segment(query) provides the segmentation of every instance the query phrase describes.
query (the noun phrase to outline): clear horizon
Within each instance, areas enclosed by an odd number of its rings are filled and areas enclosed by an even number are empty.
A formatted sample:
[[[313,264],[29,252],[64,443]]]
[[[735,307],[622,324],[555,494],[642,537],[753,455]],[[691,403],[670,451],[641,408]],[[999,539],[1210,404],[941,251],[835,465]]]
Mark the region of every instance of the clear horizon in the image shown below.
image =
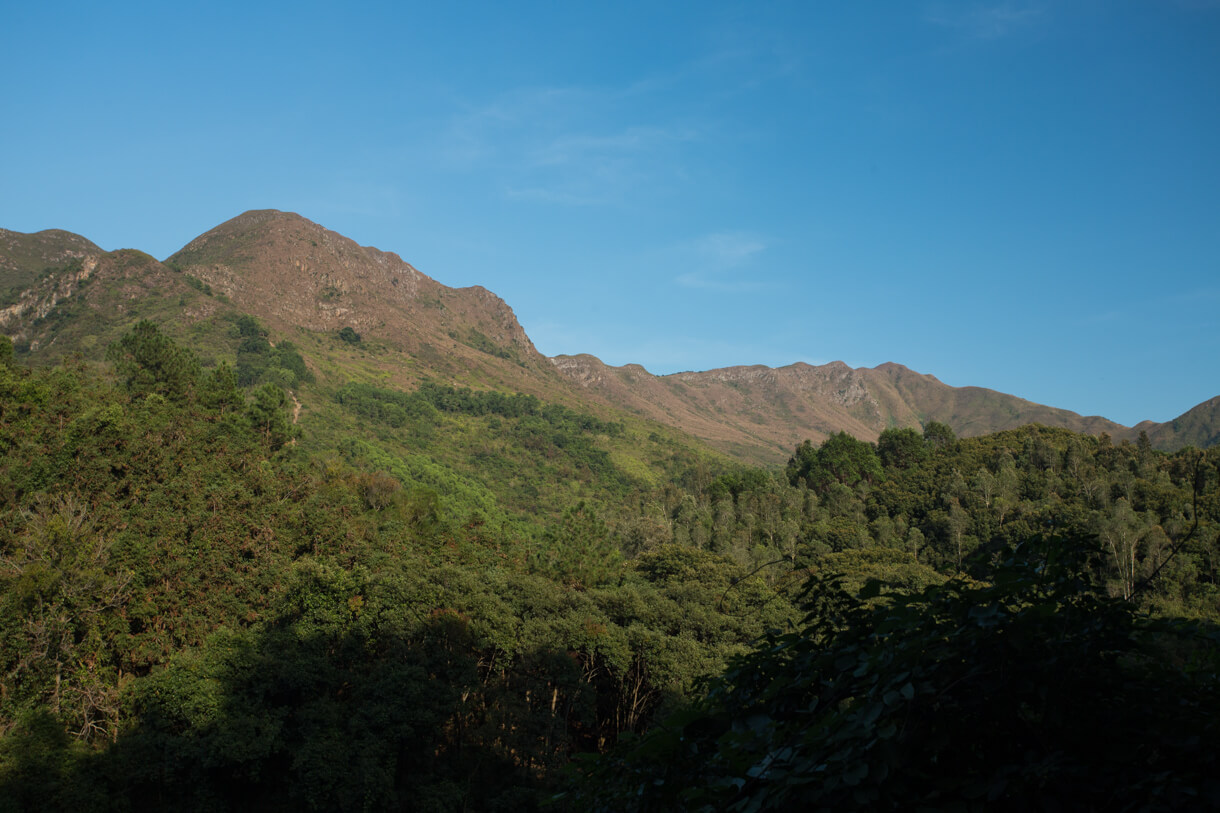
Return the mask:
[[[0,132],[0,227],[24,232],[67,228],[110,250],[130,246],[164,259],[196,236],[250,208],[290,210],[363,244],[393,252],[446,286],[482,285],[505,299],[545,355],[589,353],[613,365],[636,363],[657,374],[739,365],[844,362],[855,368],[895,362],[954,386],[979,386],[1128,425],[1168,421],[1220,391],[1220,2],[1107,3],[872,3],[822,9],[803,3],[618,4],[611,9],[522,5],[218,4],[199,9],[142,3],[13,7],[0,66],[6,81],[6,126]]]

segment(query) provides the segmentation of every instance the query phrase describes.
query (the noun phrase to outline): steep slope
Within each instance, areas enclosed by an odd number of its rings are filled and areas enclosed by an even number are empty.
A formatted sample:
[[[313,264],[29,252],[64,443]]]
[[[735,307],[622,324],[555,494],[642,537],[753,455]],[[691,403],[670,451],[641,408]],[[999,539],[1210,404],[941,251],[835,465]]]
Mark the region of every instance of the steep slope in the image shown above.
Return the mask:
[[[50,230],[29,234],[0,229],[0,331],[28,316],[38,318],[45,316],[62,297],[69,296],[72,289],[95,270],[98,258],[105,252],[90,241],[78,235],[60,230]]]
[[[609,494],[656,482],[700,461],[722,467],[730,462],[703,444],[663,424],[647,422],[580,395],[531,344],[509,306],[483,288],[452,289],[425,276],[394,255],[363,247],[298,216],[279,212],[249,212],[201,236],[164,263],[133,249],[107,253],[76,236],[66,236],[79,253],[61,267],[39,271],[63,252],[0,252],[11,279],[36,281],[18,292],[25,306],[1,327],[25,363],[48,364],[74,351],[96,360],[140,319],[146,318],[199,355],[205,367],[227,361],[244,387],[273,382],[289,392],[303,447],[382,469],[407,471],[445,498],[508,509],[516,517],[552,514],[572,496],[598,503]],[[402,401],[423,379],[431,381],[439,403],[410,400],[407,421]],[[527,395],[482,401],[468,392],[487,390]],[[363,338],[346,341],[342,328],[355,329]],[[29,236],[19,235],[8,242],[21,248]]]
[[[1171,421],[1160,423],[1145,421],[1132,428],[1131,433],[1138,434],[1139,430],[1146,431],[1154,447],[1162,449],[1176,449],[1190,444],[1201,449],[1220,444],[1220,395],[1198,405]]]
[[[348,327],[414,359],[421,373],[535,392],[559,381],[517,321],[512,309],[500,298],[480,286],[455,289],[436,282],[394,254],[358,244],[296,214],[271,210],[249,211],[201,235],[165,262],[198,278],[243,310],[279,330],[301,329],[328,334]]]
[[[732,462],[696,440],[669,427],[635,418],[598,402],[585,401],[534,348],[506,304],[482,288],[452,290],[419,273],[395,256],[365,248],[294,215],[256,211],[212,230],[164,264],[134,249],[106,252],[72,235],[65,241],[77,255],[54,251],[0,253],[8,272],[0,281],[33,282],[17,292],[23,304],[0,329],[12,338],[21,362],[44,366],[75,352],[96,360],[140,319],[148,319],[199,356],[205,368],[226,361],[243,388],[272,383],[286,391],[302,450],[390,476],[436,497],[435,511],[464,520],[471,509],[501,532],[532,538],[576,500],[595,510],[698,466],[720,470]],[[346,341],[340,328],[356,328],[364,338]],[[29,236],[17,235],[8,242],[20,248]],[[304,258],[290,247],[308,245]],[[368,481],[387,488],[385,476]]]
[[[205,293],[206,286],[157,262],[153,257],[131,248],[108,253],[83,237],[63,231],[44,231],[32,235],[0,230],[0,290],[6,291],[4,308],[0,308],[0,331],[11,338],[19,352],[40,363],[52,363],[73,352],[98,359],[106,347],[141,317],[165,324],[170,333],[183,338],[191,336],[198,342],[197,325],[220,313],[233,311],[232,307]]]
[[[100,248],[82,236],[61,230],[48,230],[29,234],[0,229],[0,304],[8,306],[18,299],[21,293],[33,286],[40,276],[48,275],[74,262],[104,253]]]

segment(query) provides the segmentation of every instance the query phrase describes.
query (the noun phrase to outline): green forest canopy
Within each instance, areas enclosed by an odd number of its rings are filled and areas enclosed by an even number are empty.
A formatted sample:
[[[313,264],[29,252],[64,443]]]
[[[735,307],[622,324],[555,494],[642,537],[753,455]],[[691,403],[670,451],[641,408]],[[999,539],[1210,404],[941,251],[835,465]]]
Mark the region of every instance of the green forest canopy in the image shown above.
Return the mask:
[[[791,806],[1008,805],[1075,792],[1105,807],[1118,791],[1152,810],[1204,802],[1217,792],[1201,762],[1214,744],[1218,598],[1218,451],[1165,453],[1039,426],[962,440],[938,426],[885,432],[876,445],[841,435],[799,448],[783,474],[730,466],[648,440],[649,479],[620,463],[637,430],[529,397],[427,384],[409,394],[352,381],[329,391],[331,434],[301,435],[283,386],[321,388],[291,343],[271,344],[255,322],[236,324],[234,363],[208,368],[145,322],[111,348],[113,373],[72,360],[56,368],[24,369],[0,351],[0,809],[533,809],[560,792],[609,809],[758,809]],[[1109,782],[1131,725],[1144,732],[1122,785]],[[974,751],[981,730],[1013,731],[1012,742]],[[1022,751],[1022,737],[1063,746]],[[566,773],[574,755],[603,755]]]

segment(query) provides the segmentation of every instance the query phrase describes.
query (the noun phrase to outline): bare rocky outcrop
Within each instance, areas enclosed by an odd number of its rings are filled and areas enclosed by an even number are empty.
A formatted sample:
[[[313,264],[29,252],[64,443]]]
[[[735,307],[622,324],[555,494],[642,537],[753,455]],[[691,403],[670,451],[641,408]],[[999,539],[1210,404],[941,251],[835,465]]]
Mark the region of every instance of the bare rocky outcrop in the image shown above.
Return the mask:
[[[19,323],[44,318],[63,300],[69,297],[93,274],[104,251],[83,237],[61,230],[47,230],[29,234],[0,229],[0,314],[0,331],[15,332]]]
[[[69,267],[65,272],[45,279],[42,284],[38,284],[19,293],[15,303],[0,309],[0,330],[5,330],[20,319],[44,319],[60,301],[71,296],[81,283],[89,279],[98,266],[98,258],[94,256],[85,256],[76,268]]]

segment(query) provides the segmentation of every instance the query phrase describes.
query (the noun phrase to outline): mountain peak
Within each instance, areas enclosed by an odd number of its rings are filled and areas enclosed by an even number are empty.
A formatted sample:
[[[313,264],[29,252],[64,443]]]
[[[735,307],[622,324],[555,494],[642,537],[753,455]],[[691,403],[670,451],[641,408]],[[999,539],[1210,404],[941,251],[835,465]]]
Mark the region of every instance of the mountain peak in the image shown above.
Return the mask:
[[[255,227],[271,223],[295,224],[316,229],[323,230],[323,227],[295,212],[283,211],[275,209],[252,209],[244,212],[216,227],[213,231],[229,228],[244,228]]]
[[[165,261],[170,266],[190,273],[233,301],[235,305],[274,326],[333,332],[349,326],[362,335],[378,338],[406,351],[434,354],[444,346],[456,357],[471,352],[541,364],[541,359],[505,301],[481,286],[451,289],[420,272],[396,254],[362,246],[295,213],[272,210],[250,210],[202,234]]]
[[[19,268],[48,268],[58,266],[75,259],[80,259],[89,254],[98,255],[105,253],[103,249],[81,235],[58,229],[51,229],[30,233],[23,233],[0,228],[0,269],[15,270]]]

